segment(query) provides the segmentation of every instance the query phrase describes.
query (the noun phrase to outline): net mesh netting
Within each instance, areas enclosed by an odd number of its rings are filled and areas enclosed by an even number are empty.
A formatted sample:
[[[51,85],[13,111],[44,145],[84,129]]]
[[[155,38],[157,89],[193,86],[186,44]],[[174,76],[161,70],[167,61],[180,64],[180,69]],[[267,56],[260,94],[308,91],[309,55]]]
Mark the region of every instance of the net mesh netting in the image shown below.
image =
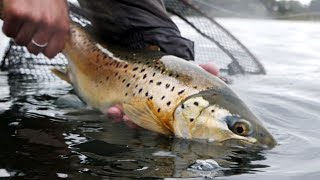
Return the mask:
[[[183,31],[183,35],[195,42],[195,49],[196,61],[201,60],[201,62],[213,62],[218,65],[223,73],[231,75],[238,74],[264,74],[265,72],[264,68],[250,51],[243,45],[230,33],[223,27],[215,21],[213,17],[210,17],[197,8],[198,0],[164,0],[169,13],[176,15],[172,18],[181,30],[189,30],[187,31]],[[54,67],[62,67],[66,65],[67,61],[63,55],[59,54],[56,58],[49,60],[42,55],[35,56],[28,53],[25,48],[18,46],[11,42],[5,57],[1,63],[1,70],[6,70],[12,76],[18,76],[22,78],[31,78],[53,80],[57,78],[50,73],[50,70]],[[72,13],[72,18],[78,22],[86,23],[79,15]]]

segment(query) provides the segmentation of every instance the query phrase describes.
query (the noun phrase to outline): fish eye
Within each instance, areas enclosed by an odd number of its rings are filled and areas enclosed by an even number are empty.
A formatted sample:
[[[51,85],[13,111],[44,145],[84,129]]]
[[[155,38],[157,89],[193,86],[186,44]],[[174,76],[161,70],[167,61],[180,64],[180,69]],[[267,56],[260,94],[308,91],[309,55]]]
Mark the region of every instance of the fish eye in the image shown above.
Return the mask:
[[[243,136],[249,136],[252,132],[251,124],[247,121],[243,120],[239,120],[239,121],[234,123],[232,127],[229,129],[233,132],[238,135]]]

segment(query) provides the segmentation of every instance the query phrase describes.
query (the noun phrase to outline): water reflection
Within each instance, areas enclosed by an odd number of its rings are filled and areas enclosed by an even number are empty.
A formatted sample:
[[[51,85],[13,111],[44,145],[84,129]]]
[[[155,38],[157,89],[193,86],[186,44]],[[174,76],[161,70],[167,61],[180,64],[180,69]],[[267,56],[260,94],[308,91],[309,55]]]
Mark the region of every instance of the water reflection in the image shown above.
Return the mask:
[[[40,179],[64,178],[87,179],[101,179],[108,177],[133,179],[137,178],[148,179],[155,179],[171,177],[180,178],[186,178],[208,176],[228,176],[259,171],[268,166],[255,163],[265,159],[263,151],[255,150],[218,144],[211,144],[200,142],[183,140],[165,136],[141,129],[132,129],[121,123],[113,123],[101,114],[81,106],[77,107],[59,106],[56,102],[59,97],[70,92],[70,87],[57,81],[50,82],[32,78],[20,78],[16,76],[8,76],[8,83],[10,91],[6,100],[11,102],[11,106],[0,115],[0,148],[0,169],[5,169],[11,176]],[[198,160],[210,160],[218,163],[221,168],[216,168],[200,171],[191,167]]]
[[[253,162],[265,159],[263,152],[259,151],[250,151],[244,148],[224,146],[220,144],[209,144],[201,142],[189,141],[164,136],[141,129],[131,129],[120,123],[112,123],[99,113],[90,110],[76,109],[71,110],[67,108],[60,109],[54,105],[58,96],[57,92],[65,92],[69,90],[58,91],[62,87],[57,86],[48,91],[48,86],[35,86],[33,81],[20,83],[16,82],[10,83],[11,87],[12,107],[1,115],[0,136],[1,136],[0,147],[6,147],[0,149],[0,168],[6,169],[13,176],[23,176],[27,178],[37,178],[41,179],[74,177],[80,179],[91,178],[115,177],[132,179],[136,178],[153,179],[172,177],[180,178],[185,177],[214,176],[227,176],[245,173],[253,173],[257,170],[268,166],[261,164],[256,164]],[[203,174],[190,169],[190,165],[200,159],[211,159],[217,162],[222,168],[213,170]]]
[[[91,172],[100,176],[138,178],[136,177],[153,178],[160,178],[173,177],[180,178],[199,177],[199,175],[227,176],[245,173],[253,173],[269,166],[261,164],[255,164],[254,161],[260,161],[265,159],[263,151],[252,151],[238,147],[232,147],[219,144],[209,144],[201,142],[190,141],[179,139],[172,139],[155,135],[153,142],[160,142],[152,146],[146,145],[150,142],[145,142],[143,137],[136,136],[135,140],[140,139],[141,142],[127,145],[111,144],[106,141],[94,140],[75,146],[78,152],[85,155],[88,159],[82,166],[86,169],[90,169]],[[190,165],[201,159],[211,159],[217,162],[223,168],[219,169],[206,170],[207,172],[201,172],[194,169],[190,169]]]

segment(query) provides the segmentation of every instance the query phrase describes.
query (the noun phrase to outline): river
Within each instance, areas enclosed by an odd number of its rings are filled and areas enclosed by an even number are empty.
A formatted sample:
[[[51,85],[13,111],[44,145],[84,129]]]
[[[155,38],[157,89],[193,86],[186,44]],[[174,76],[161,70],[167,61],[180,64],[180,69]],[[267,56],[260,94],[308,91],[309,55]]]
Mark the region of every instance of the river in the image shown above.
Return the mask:
[[[29,79],[12,79],[4,72],[0,72],[0,177],[22,177],[26,179],[138,179],[174,179],[183,178],[200,179],[204,178],[231,179],[320,179],[320,173],[320,35],[320,23],[309,22],[235,19],[223,19],[217,19],[247,46],[258,58],[266,68],[267,75],[251,75],[230,77],[233,82],[231,86],[263,121],[266,126],[276,138],[279,144],[274,149],[260,151],[238,148],[228,148],[220,146],[186,141],[167,137],[141,129],[134,129],[127,126],[123,123],[113,123],[101,114],[84,107],[63,107],[56,103],[57,99],[71,91],[71,87],[60,81],[40,81]],[[197,171],[194,167],[196,160],[206,160],[217,162],[219,166]],[[0,51],[3,51],[4,39],[1,35]]]

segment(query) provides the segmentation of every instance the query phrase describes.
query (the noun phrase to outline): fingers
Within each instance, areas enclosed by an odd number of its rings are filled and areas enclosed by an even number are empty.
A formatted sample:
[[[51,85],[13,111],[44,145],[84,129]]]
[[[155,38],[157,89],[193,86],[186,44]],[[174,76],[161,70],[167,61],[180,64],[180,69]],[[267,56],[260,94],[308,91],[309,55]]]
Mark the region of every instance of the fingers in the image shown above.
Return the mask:
[[[61,0],[57,1],[51,0],[30,0],[26,1],[16,0],[3,0],[4,8],[4,19],[3,32],[9,37],[13,38],[18,45],[26,46],[29,51],[34,54],[42,53],[48,57],[53,58],[57,54],[62,51],[69,34],[69,21],[68,10],[66,0]]]
[[[15,38],[17,35],[23,23],[24,22],[20,20],[15,16],[8,16],[4,18],[4,22],[2,27],[2,31],[3,31],[5,35],[11,38]]]
[[[29,51],[30,52],[36,55],[40,53],[41,52],[45,51],[49,43],[48,42],[50,41],[50,37],[51,37],[53,33],[52,30],[50,30],[48,26],[44,25],[43,25],[39,27],[37,32],[35,33],[31,39],[29,39],[29,44],[28,42],[27,48]]]
[[[205,64],[200,64],[199,66],[201,67],[205,70],[211,74],[215,76],[219,76],[220,74],[219,68],[214,64],[212,63],[209,63]]]
[[[105,113],[112,121],[117,123],[119,122],[123,122],[130,128],[139,128],[139,126],[135,124],[135,123],[131,121],[129,117],[123,113],[123,109],[121,105],[115,105],[111,107],[110,107]]]
[[[110,118],[115,122],[120,122],[122,119],[124,114],[123,113],[120,107],[118,106],[114,106],[110,107],[106,112],[106,115]]]
[[[25,22],[21,27],[18,33],[14,39],[17,44],[23,46],[27,46],[31,40],[35,32],[37,27],[35,27],[33,22],[27,21],[29,22]]]
[[[65,28],[64,28],[54,31],[53,35],[51,36],[49,41],[46,42],[48,42],[48,46],[46,48],[43,52],[48,58],[53,58],[60,52],[64,49],[65,43],[68,37],[69,33],[69,29],[67,27]]]
[[[141,127],[139,126],[132,121],[130,119],[127,115],[124,115],[123,118],[124,123],[125,123],[129,128],[136,129]]]

